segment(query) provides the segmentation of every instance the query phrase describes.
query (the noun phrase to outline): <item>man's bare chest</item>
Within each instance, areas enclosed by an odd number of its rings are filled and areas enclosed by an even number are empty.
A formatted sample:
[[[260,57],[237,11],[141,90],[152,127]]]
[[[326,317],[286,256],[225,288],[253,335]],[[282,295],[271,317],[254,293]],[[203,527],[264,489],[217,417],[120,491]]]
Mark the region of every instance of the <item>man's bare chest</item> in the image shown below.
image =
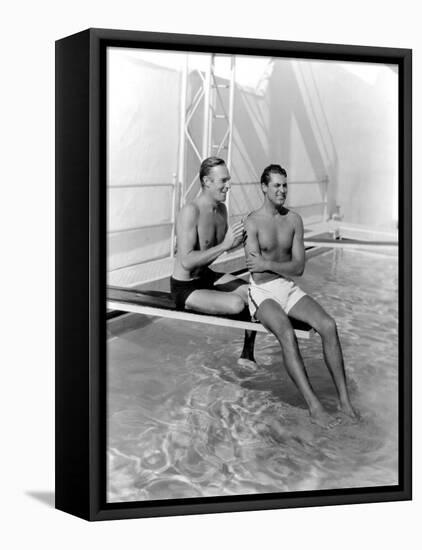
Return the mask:
[[[258,239],[261,251],[270,253],[276,251],[290,251],[292,245],[294,234],[294,226],[286,220],[281,221],[279,220],[274,221],[264,222],[259,229],[258,234]]]
[[[201,250],[207,249],[222,242],[226,231],[226,221],[224,216],[219,213],[209,213],[205,214],[201,214],[197,227],[198,237],[198,248]]]

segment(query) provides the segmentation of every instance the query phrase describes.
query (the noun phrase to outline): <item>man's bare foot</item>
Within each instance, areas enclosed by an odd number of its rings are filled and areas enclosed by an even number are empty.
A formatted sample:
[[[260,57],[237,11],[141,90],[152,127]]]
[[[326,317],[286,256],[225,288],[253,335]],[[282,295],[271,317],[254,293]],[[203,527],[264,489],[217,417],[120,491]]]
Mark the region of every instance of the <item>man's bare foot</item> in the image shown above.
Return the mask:
[[[321,408],[322,409],[309,410],[311,424],[312,423],[321,427],[330,429],[342,423],[342,419],[339,417],[331,415]]]
[[[346,417],[347,417],[348,423],[354,424],[359,423],[362,419],[360,415],[352,406],[349,401],[349,403],[341,404],[338,408],[338,412]]]

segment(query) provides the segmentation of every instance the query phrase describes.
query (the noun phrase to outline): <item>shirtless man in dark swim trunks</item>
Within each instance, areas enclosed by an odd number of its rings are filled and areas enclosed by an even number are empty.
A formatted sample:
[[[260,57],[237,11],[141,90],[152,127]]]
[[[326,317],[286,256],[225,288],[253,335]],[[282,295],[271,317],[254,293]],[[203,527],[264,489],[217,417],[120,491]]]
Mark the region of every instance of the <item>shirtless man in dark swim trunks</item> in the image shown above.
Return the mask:
[[[257,210],[251,213],[245,221],[245,227],[247,234],[246,246],[247,266],[251,274],[249,290],[249,302],[251,314],[276,336],[280,344],[286,369],[303,396],[308,407],[313,422],[326,427],[341,422],[341,415],[356,421],[358,417],[350,402],[346,382],[342,351],[335,322],[317,302],[303,292],[289,277],[302,275],[305,265],[305,252],[303,238],[303,222],[299,215],[284,207],[287,195],[287,172],[280,165],[270,165],[264,171],[261,177],[261,186],[264,196],[264,204]],[[312,326],[321,336],[325,361],[334,382],[338,394],[340,418],[334,418],[326,412],[314,392],[306,373],[293,328],[290,322],[288,315]]]
[[[211,270],[208,266],[222,254],[240,245],[244,237],[243,223],[239,222],[231,226],[228,223],[226,207],[224,203],[229,189],[230,174],[223,160],[216,157],[211,157],[204,160],[200,169],[201,194],[182,208],[179,214],[176,227],[177,243],[177,251],[173,275],[170,281],[172,295],[178,308],[213,314],[221,314],[236,315],[242,313],[247,305],[247,284],[242,280],[233,278],[224,284],[219,284],[218,279],[223,276]],[[244,347],[240,358],[243,362],[254,361],[253,346],[256,334],[254,331],[245,331]]]

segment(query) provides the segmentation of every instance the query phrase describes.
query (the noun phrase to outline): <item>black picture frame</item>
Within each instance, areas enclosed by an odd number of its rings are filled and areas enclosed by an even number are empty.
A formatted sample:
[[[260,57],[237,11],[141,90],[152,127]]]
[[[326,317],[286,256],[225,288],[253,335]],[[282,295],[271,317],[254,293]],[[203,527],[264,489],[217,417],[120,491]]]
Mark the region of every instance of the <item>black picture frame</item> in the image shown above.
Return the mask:
[[[56,41],[56,508],[87,520],[100,520],[345,504],[407,500],[412,498],[411,327],[411,268],[412,86],[412,52],[408,49],[310,43],[98,29],[90,29]],[[197,498],[112,504],[106,502],[106,426],[105,417],[106,395],[106,197],[105,187],[106,123],[105,91],[106,50],[110,46],[125,46],[152,49],[253,55],[398,64],[399,89],[399,404],[399,484],[394,486],[221,497]]]

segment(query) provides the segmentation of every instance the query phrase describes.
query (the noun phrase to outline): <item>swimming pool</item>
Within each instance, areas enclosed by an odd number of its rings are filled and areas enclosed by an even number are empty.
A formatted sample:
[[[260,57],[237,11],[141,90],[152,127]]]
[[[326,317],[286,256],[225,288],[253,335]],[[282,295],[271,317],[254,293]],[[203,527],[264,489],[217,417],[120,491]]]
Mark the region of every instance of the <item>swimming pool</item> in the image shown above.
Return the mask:
[[[244,339],[241,331],[213,326],[133,315],[114,321],[107,347],[107,449],[107,500],[113,502],[229,495],[393,485],[398,484],[398,257],[338,248],[310,259],[299,285],[323,305],[337,321],[352,400],[363,416],[363,423],[325,430],[311,425],[304,402],[283,368],[280,348],[272,334],[258,334],[256,344],[257,369],[244,368],[236,364]],[[299,343],[312,384],[325,407],[333,412],[336,404],[335,390],[323,361],[320,339],[316,334],[311,340]]]

